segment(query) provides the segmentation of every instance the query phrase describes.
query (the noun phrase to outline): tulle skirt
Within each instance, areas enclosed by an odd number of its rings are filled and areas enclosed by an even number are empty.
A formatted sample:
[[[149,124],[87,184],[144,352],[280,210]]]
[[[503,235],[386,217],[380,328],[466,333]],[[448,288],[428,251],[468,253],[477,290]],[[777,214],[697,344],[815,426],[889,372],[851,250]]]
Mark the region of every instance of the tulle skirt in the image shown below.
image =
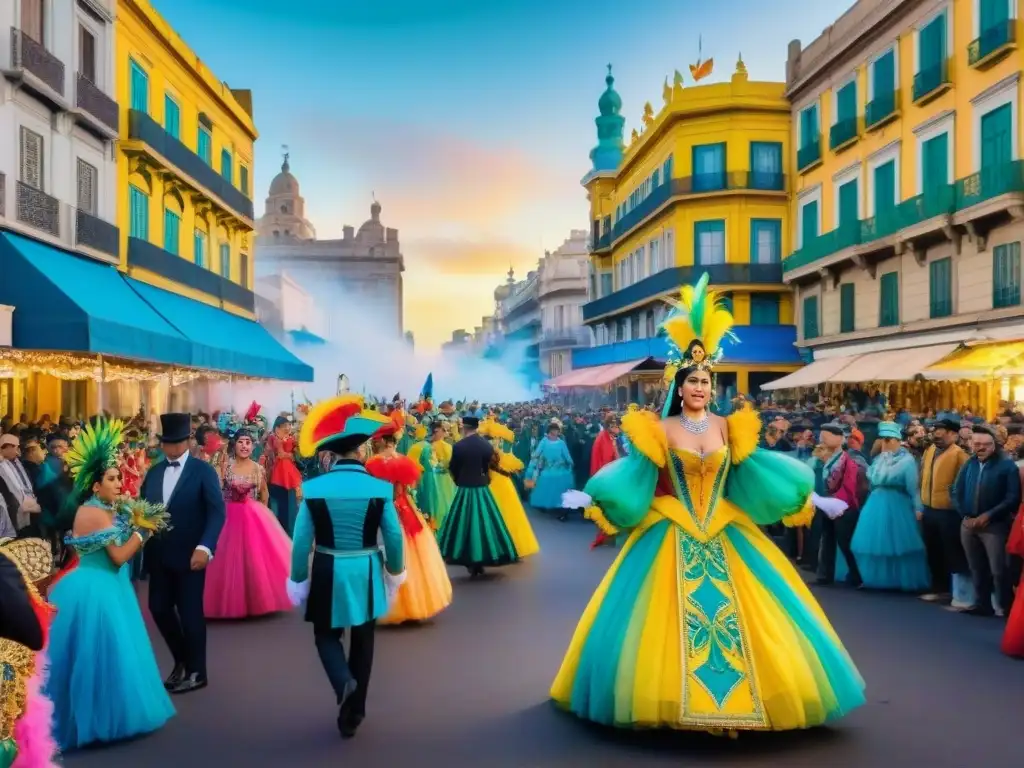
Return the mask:
[[[63,751],[99,742],[110,742],[138,736],[161,728],[176,712],[164,687],[127,566],[115,570],[105,550],[82,556],[76,568],[54,585],[49,598],[57,610],[51,628],[49,643],[50,671],[45,690],[54,707],[55,721],[54,736]]]
[[[406,512],[401,516],[411,515],[418,519],[420,526],[417,533],[411,535],[406,525],[402,525],[406,579],[399,589],[395,602],[386,616],[377,621],[381,624],[397,624],[409,621],[422,621],[437,615],[452,602],[452,586],[434,534],[420,513],[408,503],[404,497],[399,496],[394,503],[407,505]]]
[[[206,617],[216,619],[237,619],[288,611],[293,609],[285,587],[290,573],[291,541],[273,513],[257,501],[249,499],[243,502],[228,502],[226,506],[226,521],[219,538],[214,558],[208,563],[204,597],[204,609]]]
[[[507,529],[514,542],[519,557],[524,558],[535,554],[540,551],[539,543],[535,535],[512,478],[500,472],[490,471],[490,488],[503,518]]]
[[[36,654],[36,671],[27,684],[25,711],[16,724],[14,730],[14,739],[17,746],[17,755],[12,764],[12,768],[57,768],[58,764],[55,759],[59,748],[53,736],[53,704],[44,693],[48,668],[48,660],[45,651]]]
[[[529,504],[536,509],[560,509],[562,502],[562,494],[573,488],[574,481],[572,469],[565,467],[549,467],[541,470],[537,476],[535,485],[530,494]]]
[[[931,580],[925,548],[911,500],[907,494],[897,489],[881,486],[873,490],[860,513],[851,545],[864,585],[869,588],[920,592],[928,589]]]

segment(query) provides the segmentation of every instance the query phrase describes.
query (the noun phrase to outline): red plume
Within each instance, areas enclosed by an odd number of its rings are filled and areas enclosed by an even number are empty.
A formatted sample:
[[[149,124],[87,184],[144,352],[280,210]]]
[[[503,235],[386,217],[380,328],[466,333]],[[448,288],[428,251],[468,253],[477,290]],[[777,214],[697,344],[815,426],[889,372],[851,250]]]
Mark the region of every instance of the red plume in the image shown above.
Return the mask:
[[[245,415],[244,421],[249,422],[255,419],[259,414],[263,407],[254,400],[249,407]]]

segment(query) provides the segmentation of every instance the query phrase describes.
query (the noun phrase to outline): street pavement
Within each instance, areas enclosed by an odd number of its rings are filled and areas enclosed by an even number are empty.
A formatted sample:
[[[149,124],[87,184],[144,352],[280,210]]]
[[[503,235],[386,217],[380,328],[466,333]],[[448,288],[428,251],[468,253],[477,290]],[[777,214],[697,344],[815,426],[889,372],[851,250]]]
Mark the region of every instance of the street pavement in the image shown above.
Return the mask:
[[[341,765],[390,768],[404,764],[482,768],[577,766],[773,766],[829,768],[969,768],[1007,768],[1021,764],[1021,729],[1024,725],[1024,664],[1001,656],[998,649],[1002,621],[957,615],[907,596],[814,588],[867,682],[868,705],[830,727],[788,734],[743,734],[737,741],[696,734],[618,732],[590,726],[552,708],[547,699],[549,687],[581,612],[615,554],[612,549],[588,550],[594,531],[589,524],[532,516],[543,549],[539,555],[484,580],[470,582],[462,569],[451,568],[455,593],[453,605],[432,623],[410,628],[379,628],[367,719],[354,740],[342,741],[336,731],[333,698],[316,656],[310,630],[298,614],[211,625],[209,641],[211,687],[175,700],[179,714],[161,731],[135,741],[69,754],[64,763],[73,768],[172,768],[217,766],[331,768]],[[167,653],[151,625],[151,633],[163,670],[169,669]]]

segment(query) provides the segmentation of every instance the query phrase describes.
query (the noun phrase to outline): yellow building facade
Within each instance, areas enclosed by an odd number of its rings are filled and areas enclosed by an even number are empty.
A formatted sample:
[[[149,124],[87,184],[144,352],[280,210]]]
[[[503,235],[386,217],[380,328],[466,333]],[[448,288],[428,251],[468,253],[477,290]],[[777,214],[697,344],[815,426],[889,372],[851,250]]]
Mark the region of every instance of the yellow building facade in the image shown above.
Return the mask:
[[[1024,171],[1021,164],[1020,87],[1022,59],[1017,44],[1021,31],[1015,0],[911,0],[895,4],[882,0],[861,0],[806,48],[797,40],[790,44],[786,88],[793,107],[791,150],[786,163],[795,183],[790,220],[792,249],[785,262],[784,280],[795,288],[799,345],[814,354],[823,382],[844,380],[836,371],[855,355],[885,352],[889,357],[864,359],[843,374],[861,380],[908,379],[971,335],[996,339],[1021,337],[1021,241],[1024,237]],[[818,384],[809,371],[803,385]]]
[[[656,331],[668,308],[664,301],[707,271],[715,288],[726,293],[731,303],[741,343],[727,354],[720,379],[741,393],[757,389],[760,384],[795,369],[801,362],[794,348],[793,304],[790,290],[781,283],[781,261],[791,247],[786,159],[791,153],[791,117],[784,84],[751,81],[741,60],[728,82],[688,87],[666,84],[659,113],[646,104],[641,131],[635,131],[619,160],[609,150],[609,134],[594,152],[595,168],[584,180],[590,202],[592,238],[591,302],[584,306],[584,320],[594,331],[595,347],[574,352],[574,368],[623,362],[648,357],[663,360],[667,351]],[[620,103],[610,84],[600,103],[599,132],[609,132],[613,108]]]
[[[116,27],[116,87],[121,113],[121,135],[118,165],[118,216],[122,240],[123,267],[134,278],[250,318],[254,317],[252,304],[236,297],[246,297],[253,287],[252,253],[254,221],[252,200],[254,143],[258,136],[252,116],[252,93],[231,88],[219,80],[146,0],[118,0]],[[203,272],[211,273],[245,290],[231,292]],[[200,269],[175,264],[168,255]]]

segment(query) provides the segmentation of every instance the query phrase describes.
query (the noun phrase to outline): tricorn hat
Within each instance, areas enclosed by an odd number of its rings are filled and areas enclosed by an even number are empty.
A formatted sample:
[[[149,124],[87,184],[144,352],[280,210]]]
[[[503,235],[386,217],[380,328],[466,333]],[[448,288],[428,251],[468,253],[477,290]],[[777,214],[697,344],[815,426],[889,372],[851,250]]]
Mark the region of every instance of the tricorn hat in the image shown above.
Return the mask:
[[[187,413],[169,413],[160,415],[161,427],[161,432],[158,436],[161,442],[166,443],[178,443],[183,442],[189,439],[192,433],[191,424],[191,415]]]

